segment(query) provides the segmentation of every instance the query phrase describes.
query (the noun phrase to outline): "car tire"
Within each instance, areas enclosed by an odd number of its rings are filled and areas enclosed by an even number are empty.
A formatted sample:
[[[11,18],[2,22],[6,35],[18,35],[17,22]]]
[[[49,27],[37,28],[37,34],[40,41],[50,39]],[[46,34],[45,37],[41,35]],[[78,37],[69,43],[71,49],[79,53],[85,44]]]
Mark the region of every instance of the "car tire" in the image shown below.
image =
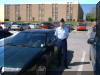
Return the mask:
[[[38,64],[36,68],[36,72],[35,70],[36,74],[37,75],[47,75],[47,66],[44,64]]]
[[[20,31],[23,31],[23,28],[20,28]]]
[[[8,30],[9,31],[12,29],[9,27]]]

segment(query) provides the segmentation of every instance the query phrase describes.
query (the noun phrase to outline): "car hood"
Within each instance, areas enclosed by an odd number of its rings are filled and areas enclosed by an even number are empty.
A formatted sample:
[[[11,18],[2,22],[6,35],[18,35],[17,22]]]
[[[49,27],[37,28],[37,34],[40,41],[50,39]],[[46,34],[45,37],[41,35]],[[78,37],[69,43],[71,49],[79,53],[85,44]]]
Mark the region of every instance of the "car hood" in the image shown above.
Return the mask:
[[[0,66],[8,67],[15,68],[23,68],[29,61],[34,60],[37,56],[38,54],[38,56],[42,54],[44,51],[45,53],[45,48],[31,48],[25,47],[11,46],[5,46],[3,50],[1,51],[0,51],[1,53],[2,51],[2,56],[0,52],[0,59],[0,61],[2,57],[2,61],[4,56],[4,66],[3,64],[1,65]]]
[[[4,65],[4,47],[2,47],[4,46],[0,47],[0,67],[3,67]]]

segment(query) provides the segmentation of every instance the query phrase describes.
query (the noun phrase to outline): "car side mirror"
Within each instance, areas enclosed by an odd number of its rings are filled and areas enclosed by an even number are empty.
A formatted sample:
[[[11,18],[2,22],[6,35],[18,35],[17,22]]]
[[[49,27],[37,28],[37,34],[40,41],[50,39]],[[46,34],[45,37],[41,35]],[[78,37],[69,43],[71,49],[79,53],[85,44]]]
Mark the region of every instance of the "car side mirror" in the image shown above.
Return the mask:
[[[91,38],[90,39],[89,38],[87,42],[89,43],[87,44],[94,44],[94,40],[95,39]]]

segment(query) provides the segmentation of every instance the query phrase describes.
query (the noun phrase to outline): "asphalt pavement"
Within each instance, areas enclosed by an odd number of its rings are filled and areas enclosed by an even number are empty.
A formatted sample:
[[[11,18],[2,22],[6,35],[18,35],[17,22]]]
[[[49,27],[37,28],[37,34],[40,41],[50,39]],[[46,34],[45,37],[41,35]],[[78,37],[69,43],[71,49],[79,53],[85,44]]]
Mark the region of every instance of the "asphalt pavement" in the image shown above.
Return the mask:
[[[57,66],[53,65],[53,69],[50,71],[52,71],[52,75],[55,75],[55,73],[58,75],[94,75],[94,73],[93,69],[92,64],[89,58],[89,53],[90,47],[88,43],[87,42],[87,41],[90,36],[91,32],[91,28],[90,27],[86,28],[89,30],[85,31],[79,31],[73,30],[70,34],[68,40],[67,38],[68,46],[68,57],[69,69],[66,69],[64,66],[63,61],[63,57],[62,60],[62,65],[59,67],[55,67]]]

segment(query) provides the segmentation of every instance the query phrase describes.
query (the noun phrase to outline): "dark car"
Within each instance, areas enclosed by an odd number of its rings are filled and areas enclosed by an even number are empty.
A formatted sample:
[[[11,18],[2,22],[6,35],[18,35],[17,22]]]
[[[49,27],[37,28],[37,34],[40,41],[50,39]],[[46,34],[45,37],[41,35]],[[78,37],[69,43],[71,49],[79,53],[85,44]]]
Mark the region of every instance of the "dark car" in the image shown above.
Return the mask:
[[[92,35],[88,40],[89,45],[90,43],[90,59],[92,62],[93,67],[95,72],[96,72],[96,75],[100,75],[100,71],[99,73],[100,69],[100,36],[96,36],[96,31],[94,35],[94,33],[92,33],[93,37]]]
[[[59,22],[53,22],[53,24],[56,28],[59,24]]]
[[[69,32],[73,30],[74,30],[74,28],[73,24],[69,23],[64,24],[68,27],[69,31]]]
[[[10,32],[6,31],[0,31],[0,39],[2,39],[8,37],[12,35]]]
[[[96,29],[97,25],[94,25],[93,28],[93,32],[96,32]]]
[[[48,22],[42,22],[39,26],[40,29],[53,29],[55,27],[52,23]]]
[[[9,71],[10,75],[15,75],[16,75],[17,72],[18,75],[25,75],[21,73],[29,71],[30,72],[34,72],[36,75],[37,73],[41,68],[44,72],[45,71],[48,69],[49,65],[52,61],[51,62],[51,58],[53,58],[53,54],[56,53],[56,39],[54,35],[54,30],[27,30],[28,31],[23,31],[18,34],[9,41],[4,47],[4,51],[5,50],[3,53],[2,46],[0,49],[0,58],[3,58],[2,54],[3,55],[4,53],[4,62],[5,61],[4,65],[0,65],[1,69],[2,67],[1,72],[3,68],[4,70],[5,68],[5,71],[6,75]],[[16,73],[15,74],[13,73],[16,72]],[[33,75],[35,74],[30,74]],[[28,75],[30,75],[29,73]]]

